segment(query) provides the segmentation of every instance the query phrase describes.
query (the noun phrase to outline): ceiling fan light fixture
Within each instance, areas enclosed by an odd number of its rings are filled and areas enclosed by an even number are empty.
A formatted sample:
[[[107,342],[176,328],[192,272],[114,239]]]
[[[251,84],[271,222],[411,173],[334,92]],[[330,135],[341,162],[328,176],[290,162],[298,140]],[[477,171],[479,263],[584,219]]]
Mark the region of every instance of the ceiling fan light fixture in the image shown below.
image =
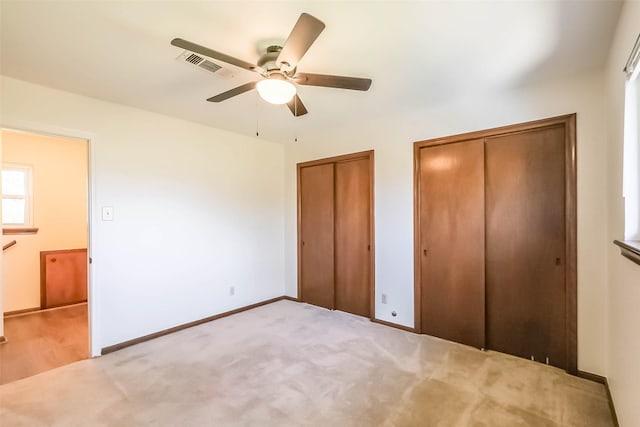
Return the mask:
[[[206,57],[232,65],[259,74],[262,78],[258,81],[252,81],[218,94],[207,99],[207,101],[217,103],[255,89],[264,100],[273,104],[286,104],[293,115],[297,117],[307,114],[307,110],[297,93],[296,89],[298,85],[366,91],[370,88],[372,81],[367,78],[363,78],[307,73],[297,73],[297,67],[299,62],[324,29],[326,24],[307,13],[302,13],[284,43],[271,44],[260,57],[255,65],[245,61],[180,38],[175,38],[171,41],[171,45],[181,48],[198,56]]]
[[[291,100],[296,94],[296,89],[295,85],[283,79],[273,78],[268,78],[257,82],[256,88],[261,97],[266,101],[273,104],[285,104]]]

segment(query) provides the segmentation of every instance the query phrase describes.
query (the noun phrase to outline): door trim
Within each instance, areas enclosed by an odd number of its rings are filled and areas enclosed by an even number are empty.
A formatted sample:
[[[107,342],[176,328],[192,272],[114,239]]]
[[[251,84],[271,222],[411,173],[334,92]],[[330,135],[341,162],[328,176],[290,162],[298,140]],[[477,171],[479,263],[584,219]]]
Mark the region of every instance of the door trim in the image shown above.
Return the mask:
[[[421,200],[419,190],[420,186],[419,161],[420,149],[427,147],[446,144],[457,143],[469,140],[520,133],[539,128],[555,126],[563,126],[565,130],[565,246],[566,253],[565,292],[566,297],[565,308],[566,356],[567,363],[566,372],[577,376],[577,195],[576,115],[574,113],[555,117],[461,134],[414,142],[413,164],[414,172],[414,323],[416,333],[422,333],[421,316],[421,299],[420,242],[420,228],[419,217]]]
[[[375,317],[375,237],[374,192],[374,149],[365,151],[331,157],[298,163],[296,165],[296,170],[297,218],[297,297],[299,301],[304,301],[301,276],[302,266],[301,211],[301,168],[350,161],[361,159],[369,159],[370,181],[370,205],[369,210],[370,228],[369,232],[370,240],[370,269],[369,273],[370,281],[369,288],[370,310],[369,317],[372,321]],[[335,195],[335,181],[334,183],[334,197]],[[335,292],[334,294],[334,308],[335,306]]]
[[[5,117],[0,123],[0,128],[9,130],[77,140],[86,142],[87,146],[87,222],[87,250],[88,254],[87,277],[88,336],[88,350],[89,358],[100,356],[100,349],[99,335],[100,321],[94,301],[98,300],[99,290],[93,279],[94,274],[91,261],[93,244],[93,231],[94,223],[92,214],[98,210],[94,207],[96,190],[95,175],[95,154],[94,145],[97,138],[96,134],[91,132],[46,124],[41,122],[35,122]],[[0,262],[2,262],[2,256],[0,252]]]

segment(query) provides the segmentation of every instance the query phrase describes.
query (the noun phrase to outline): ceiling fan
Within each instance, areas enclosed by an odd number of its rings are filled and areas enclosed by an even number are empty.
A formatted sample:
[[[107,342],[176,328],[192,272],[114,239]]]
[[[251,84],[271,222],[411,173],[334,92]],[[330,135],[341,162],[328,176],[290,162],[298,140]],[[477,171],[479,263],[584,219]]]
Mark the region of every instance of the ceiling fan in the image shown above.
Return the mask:
[[[324,23],[311,15],[302,13],[288,37],[283,46],[269,46],[255,65],[197,44],[178,38],[172,39],[171,44],[189,51],[201,54],[259,74],[263,79],[247,83],[207,99],[211,102],[220,102],[256,88],[263,99],[274,104],[287,104],[294,116],[301,116],[308,112],[297,93],[296,85],[302,85],[328,87],[354,90],[367,91],[371,85],[372,79],[296,72],[298,63],[325,27]]]

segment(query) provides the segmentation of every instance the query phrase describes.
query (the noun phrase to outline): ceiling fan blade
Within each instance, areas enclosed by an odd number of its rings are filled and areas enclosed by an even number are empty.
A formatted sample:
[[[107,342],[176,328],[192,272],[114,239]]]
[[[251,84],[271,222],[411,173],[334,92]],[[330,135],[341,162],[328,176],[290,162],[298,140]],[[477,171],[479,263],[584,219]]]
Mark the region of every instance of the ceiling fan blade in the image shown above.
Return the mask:
[[[292,113],[296,117],[301,116],[308,113],[307,109],[306,108],[302,102],[299,96],[296,94],[287,104],[287,105]]]
[[[256,71],[257,66],[239,59],[230,56],[220,52],[215,51],[206,47],[188,41],[180,38],[174,38],[171,42],[171,44],[189,51],[201,54],[208,57],[219,60],[238,67],[252,71]]]
[[[298,63],[325,27],[324,23],[311,15],[306,13],[302,13],[286,41],[276,61],[277,64],[288,63],[291,69],[295,68]]]
[[[294,77],[294,81],[298,84],[303,85],[327,87],[346,89],[355,90],[366,91],[370,88],[372,81],[371,79],[340,76],[316,74],[304,73],[299,73]]]
[[[257,82],[250,82],[232,89],[207,99],[207,101],[212,102],[220,102],[228,99],[235,96],[246,92],[255,88]]]

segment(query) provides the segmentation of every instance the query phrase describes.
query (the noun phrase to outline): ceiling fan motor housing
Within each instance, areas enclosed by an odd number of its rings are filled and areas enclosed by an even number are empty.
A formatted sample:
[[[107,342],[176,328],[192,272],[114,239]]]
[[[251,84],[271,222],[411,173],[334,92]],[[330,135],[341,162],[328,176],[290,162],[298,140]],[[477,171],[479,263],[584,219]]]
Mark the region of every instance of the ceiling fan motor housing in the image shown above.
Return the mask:
[[[287,70],[289,64],[283,61],[279,66],[276,62],[279,56],[283,46],[273,45],[267,48],[265,53],[261,56],[257,62],[257,65],[266,71],[268,75],[275,74],[274,71],[279,72],[284,75],[294,75],[295,68],[291,70]],[[283,64],[286,67],[283,71]]]

